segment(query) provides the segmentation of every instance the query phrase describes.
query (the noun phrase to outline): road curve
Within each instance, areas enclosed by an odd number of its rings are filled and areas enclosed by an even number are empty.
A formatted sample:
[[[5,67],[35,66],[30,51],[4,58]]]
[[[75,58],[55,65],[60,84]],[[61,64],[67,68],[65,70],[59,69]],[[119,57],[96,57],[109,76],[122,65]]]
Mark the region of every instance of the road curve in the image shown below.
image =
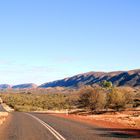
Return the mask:
[[[6,122],[1,126],[0,131],[0,140],[56,140],[54,136],[46,129],[45,129],[43,125],[42,125],[34,119],[27,115],[23,113],[13,112],[15,113],[11,113]]]
[[[109,130],[88,124],[71,120],[66,119],[54,116],[49,114],[33,113],[26,113],[14,112],[9,115],[9,116],[6,122],[1,126],[0,127],[0,140],[127,140],[125,139],[131,140],[140,139],[133,136],[128,135]]]

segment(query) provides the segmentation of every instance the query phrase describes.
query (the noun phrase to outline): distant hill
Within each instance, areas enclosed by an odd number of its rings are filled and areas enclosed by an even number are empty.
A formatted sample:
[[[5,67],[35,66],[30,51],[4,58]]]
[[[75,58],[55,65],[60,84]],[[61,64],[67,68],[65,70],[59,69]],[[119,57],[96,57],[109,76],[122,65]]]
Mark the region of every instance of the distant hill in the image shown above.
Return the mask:
[[[13,89],[24,89],[29,88],[27,89],[31,88],[29,89],[33,88],[36,88],[38,86],[32,83],[27,83],[29,84],[21,84],[12,86]]]
[[[7,84],[0,84],[0,89],[6,89],[11,88],[11,86]]]
[[[64,79],[51,82],[46,83],[39,86],[39,88],[57,87],[77,87],[85,85],[93,85],[98,84],[104,80],[110,81],[116,86],[125,86],[136,87],[140,86],[140,69],[136,70],[126,71],[118,71],[112,72],[106,73],[108,72],[93,72],[85,73],[73,76],[73,77],[66,78]]]

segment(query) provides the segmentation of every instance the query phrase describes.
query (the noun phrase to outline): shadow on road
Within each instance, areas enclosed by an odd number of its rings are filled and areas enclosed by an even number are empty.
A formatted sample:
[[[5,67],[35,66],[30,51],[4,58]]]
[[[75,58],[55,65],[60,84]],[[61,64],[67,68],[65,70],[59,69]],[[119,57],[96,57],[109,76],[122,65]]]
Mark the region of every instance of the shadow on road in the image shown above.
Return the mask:
[[[99,135],[103,137],[107,137],[118,138],[125,138],[128,139],[126,138],[140,139],[140,129],[125,129],[119,128],[121,129],[117,128],[96,128],[96,130],[100,132]]]

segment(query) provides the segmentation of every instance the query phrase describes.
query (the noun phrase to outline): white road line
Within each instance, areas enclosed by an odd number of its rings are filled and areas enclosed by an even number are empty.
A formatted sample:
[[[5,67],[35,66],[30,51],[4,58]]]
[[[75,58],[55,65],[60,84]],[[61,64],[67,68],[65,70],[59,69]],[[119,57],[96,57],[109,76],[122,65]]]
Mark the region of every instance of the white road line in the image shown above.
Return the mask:
[[[36,117],[28,113],[24,113],[30,116],[35,119],[40,123],[46,128],[55,136],[57,140],[67,140],[53,128],[49,125],[43,121]]]

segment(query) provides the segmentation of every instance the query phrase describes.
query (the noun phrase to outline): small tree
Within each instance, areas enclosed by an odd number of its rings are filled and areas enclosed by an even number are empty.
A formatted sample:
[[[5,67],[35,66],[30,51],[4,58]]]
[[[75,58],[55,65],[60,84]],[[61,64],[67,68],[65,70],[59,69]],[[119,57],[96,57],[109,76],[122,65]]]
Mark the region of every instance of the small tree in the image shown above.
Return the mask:
[[[112,82],[110,82],[105,80],[101,82],[101,86],[104,88],[112,88],[113,85]]]
[[[108,101],[110,105],[110,107],[116,110],[117,111],[121,110],[119,109],[124,109],[126,105],[127,101],[126,103],[126,97],[124,93],[119,91],[120,90],[115,89],[112,89],[110,93],[108,95]]]
[[[80,94],[80,101],[79,99],[80,107],[84,107],[84,108],[88,109],[93,112],[95,111],[96,112],[101,110],[104,109],[104,108],[106,104],[106,94],[102,89],[98,88],[94,88],[88,87],[89,88],[82,89],[80,92],[81,96]]]
[[[82,88],[79,92],[80,96],[79,103],[80,107],[84,108],[88,108],[90,104],[90,101],[89,100],[92,94],[93,90],[91,87],[84,87],[86,88]]]
[[[92,94],[90,98],[89,97],[90,109],[92,111],[98,112],[104,109],[106,105],[106,94],[103,90],[99,89],[94,89]]]

